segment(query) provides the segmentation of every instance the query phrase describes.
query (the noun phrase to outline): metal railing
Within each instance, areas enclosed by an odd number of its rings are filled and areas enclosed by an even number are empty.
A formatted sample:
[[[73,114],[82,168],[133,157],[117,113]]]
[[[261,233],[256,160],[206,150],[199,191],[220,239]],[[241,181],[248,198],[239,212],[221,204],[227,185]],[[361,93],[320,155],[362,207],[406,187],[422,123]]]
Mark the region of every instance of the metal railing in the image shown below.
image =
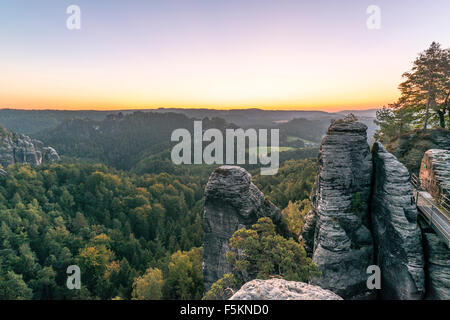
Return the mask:
[[[438,199],[433,198],[430,194],[427,189],[422,188],[423,185],[418,177],[414,173],[411,177],[411,182],[414,188],[414,196],[416,204],[419,210],[427,223],[433,227],[437,233],[441,235],[446,242],[447,246],[450,247],[450,233],[449,229],[450,221],[450,202],[447,196],[442,193]],[[425,187],[429,186],[427,183]]]
[[[414,188],[420,191],[424,191],[429,193],[433,196],[438,194],[438,197],[435,197],[436,203],[442,208],[446,215],[450,215],[450,198],[446,195],[443,187],[435,181],[431,179],[420,179],[413,173],[411,176],[411,182]]]
[[[420,181],[418,177],[413,173],[411,176],[411,182],[415,189],[420,189]]]
[[[439,204],[448,212],[450,212],[450,200],[445,194],[441,194],[439,201]]]
[[[447,213],[442,210],[442,208],[437,206],[434,201],[430,200],[433,198],[428,199],[421,194],[422,192],[419,191],[416,198],[417,206],[422,215],[430,226],[444,239],[448,247],[450,247],[450,230],[449,232],[450,218],[447,211]]]

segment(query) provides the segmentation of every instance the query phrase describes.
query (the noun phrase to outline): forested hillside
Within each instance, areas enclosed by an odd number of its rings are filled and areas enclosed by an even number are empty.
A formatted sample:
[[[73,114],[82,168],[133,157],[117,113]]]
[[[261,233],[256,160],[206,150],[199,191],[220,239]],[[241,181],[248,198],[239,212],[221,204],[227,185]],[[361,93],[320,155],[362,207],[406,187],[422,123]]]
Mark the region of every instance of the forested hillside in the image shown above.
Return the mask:
[[[26,164],[9,165],[0,176],[0,299],[199,299],[203,296],[202,265],[202,221],[205,183],[216,165],[174,165],[170,158],[170,135],[175,128],[186,128],[192,132],[193,120],[181,114],[140,112],[107,116],[105,120],[74,119],[65,121],[55,128],[45,130],[36,135],[63,155],[62,163],[33,166]],[[321,140],[320,128],[313,132],[295,130],[295,125],[281,128],[281,136],[290,138],[281,141],[280,168],[277,176],[259,176],[260,165],[243,165],[254,174],[255,183],[283,212],[283,219],[288,229],[282,230],[284,237],[297,241],[302,219],[310,207],[308,196],[314,180],[316,168],[315,161],[318,149],[314,141]],[[82,290],[70,290],[66,288],[67,267],[71,265],[78,265],[82,271]],[[204,118],[202,128],[217,128],[223,130],[236,127],[219,118]],[[317,126],[317,122],[301,119],[292,121],[303,123],[307,126]]]
[[[137,175],[118,171],[99,164],[79,164],[56,164],[33,167],[26,165],[9,166],[6,176],[0,176],[0,298],[19,299],[147,299],[151,298],[186,299],[200,299],[203,294],[201,263],[203,192],[207,176],[171,175],[166,173]],[[309,187],[314,178],[314,161],[305,160],[305,162],[286,162],[280,170],[280,176],[274,180],[269,177],[254,177],[258,184],[268,192],[267,196],[282,208],[290,201],[303,200],[307,197]],[[73,264],[79,265],[83,273],[82,290],[68,290],[64,284],[67,278],[66,267]]]
[[[203,188],[204,181],[195,177],[177,177],[166,174],[137,176],[132,176],[117,172],[102,165],[43,165],[34,169],[28,166],[15,166],[8,169],[8,175],[0,178],[0,271],[0,298],[60,299],[65,298],[95,298],[110,299],[118,296],[124,299],[131,298],[134,280],[152,266],[160,266],[169,281],[176,281],[171,279],[168,264],[171,254],[179,250],[188,250],[201,245],[202,235],[201,220]],[[67,265],[78,264],[83,271],[83,291],[69,291],[65,286]],[[177,286],[172,286],[164,292],[167,297],[180,298],[175,291]]]
[[[9,109],[0,109],[0,124],[4,127],[15,132],[25,134],[34,134],[47,129],[51,129],[56,127],[63,122],[75,118],[97,120],[103,120],[111,112],[87,110],[83,111],[53,110],[31,110]]]
[[[161,152],[169,148],[171,133],[178,128],[192,129],[193,121],[181,114],[161,114],[138,112],[128,115],[111,115],[102,121],[75,119],[66,121],[54,129],[47,130],[35,135],[57,149],[62,155],[79,158],[89,159],[95,162],[101,162],[119,169],[131,169],[144,155]]]
[[[184,174],[184,170],[191,171],[190,167],[180,167],[173,165],[170,156],[171,147],[177,143],[170,141],[172,132],[176,129],[184,128],[193,133],[193,124],[196,119],[188,118],[184,115],[171,113],[135,112],[127,115],[120,114],[116,115],[110,114],[106,119],[101,121],[76,119],[68,120],[55,128],[42,131],[34,136],[57,149],[62,156],[94,162],[99,162],[123,170],[130,170],[137,173],[158,173],[163,172]],[[317,143],[325,132],[325,126],[329,121],[315,121],[303,119],[296,119],[279,126],[280,132],[280,158],[281,162],[292,159],[315,157],[318,151]],[[203,118],[202,123],[203,130],[211,128],[219,129],[224,133],[227,128],[235,129],[237,126],[220,118]],[[254,166],[248,164],[247,169],[252,169]],[[256,126],[255,130],[261,129]],[[273,129],[279,127],[274,125]]]

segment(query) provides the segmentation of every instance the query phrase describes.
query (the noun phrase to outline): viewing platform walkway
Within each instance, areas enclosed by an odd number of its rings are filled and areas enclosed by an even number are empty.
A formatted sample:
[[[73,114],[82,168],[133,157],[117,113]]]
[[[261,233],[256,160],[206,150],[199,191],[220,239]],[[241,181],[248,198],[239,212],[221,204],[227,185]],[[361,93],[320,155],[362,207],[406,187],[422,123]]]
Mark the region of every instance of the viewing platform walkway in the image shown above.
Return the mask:
[[[414,188],[414,197],[419,212],[424,219],[435,231],[447,245],[450,249],[450,200],[443,194],[441,194],[439,199],[437,200],[431,196],[431,194],[421,188],[420,180],[413,174],[411,178],[411,182]]]

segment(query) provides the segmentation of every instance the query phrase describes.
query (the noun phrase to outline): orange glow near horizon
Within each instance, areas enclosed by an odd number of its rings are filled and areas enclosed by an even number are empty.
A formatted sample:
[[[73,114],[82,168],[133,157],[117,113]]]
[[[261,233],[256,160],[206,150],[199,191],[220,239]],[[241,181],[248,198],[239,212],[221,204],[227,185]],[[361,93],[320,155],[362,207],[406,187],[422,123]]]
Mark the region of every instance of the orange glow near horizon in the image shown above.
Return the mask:
[[[408,5],[386,0],[379,0],[383,10],[381,30],[369,30],[366,25],[367,4],[355,0],[329,1],[288,1],[252,0],[203,1],[191,0],[151,1],[84,1],[80,4],[83,16],[81,30],[72,31],[66,28],[66,2],[46,0],[36,2],[18,0],[0,4],[0,71],[0,109],[113,110],[171,108],[196,108],[229,109],[256,108],[270,110],[314,110],[329,111],[374,109],[393,102],[400,96],[397,88],[403,73],[411,68],[411,61],[433,41],[441,42],[443,47],[449,47],[449,0],[423,1],[408,1]]]
[[[375,97],[372,101],[364,97],[356,99],[338,101],[333,99],[320,101],[303,101],[297,104],[295,103],[290,104],[282,101],[268,101],[257,103],[251,103],[247,104],[239,103],[235,105],[217,103],[213,102],[208,103],[202,102],[175,102],[171,103],[161,102],[150,105],[144,101],[140,102],[133,102],[125,98],[116,100],[102,101],[100,98],[97,103],[95,100],[85,101],[80,100],[71,102],[62,97],[59,99],[37,99],[33,97],[18,97],[13,99],[14,103],[7,103],[8,100],[3,98],[3,103],[0,109],[42,110],[69,110],[73,111],[80,110],[112,111],[119,110],[149,110],[161,108],[202,109],[230,110],[235,109],[246,109],[279,110],[318,111],[335,112],[345,110],[364,110],[380,108],[395,100],[394,94],[391,99],[388,98],[382,99]]]
[[[55,101],[43,102],[42,105],[25,101],[23,104],[11,104],[5,103],[0,109],[36,110],[83,111],[89,110],[96,111],[138,110],[153,110],[161,108],[170,109],[170,108],[185,109],[209,109],[222,110],[245,109],[277,110],[282,111],[314,111],[337,112],[345,110],[361,110],[378,109],[394,100],[374,102],[364,102],[358,103],[354,101],[340,104],[332,103],[300,105],[295,105],[277,104],[271,105],[261,104],[257,105],[255,104],[230,106],[217,104],[214,103],[207,105],[197,103],[187,104],[165,104],[149,105],[144,103],[140,104],[120,103],[70,103],[63,101],[59,102]]]
[[[332,59],[320,69],[305,63],[298,63],[292,58],[269,68],[267,63],[262,62],[250,64],[246,61],[215,67],[197,61],[195,72],[182,62],[174,66],[169,62],[158,70],[151,65],[135,63],[117,67],[112,73],[108,66],[88,65],[83,68],[57,65],[35,67],[31,65],[20,69],[5,66],[8,76],[0,79],[0,108],[23,109],[92,110],[114,110],[170,108],[195,108],[228,109],[258,108],[268,110],[319,110],[323,111],[358,110],[378,108],[395,100],[398,95],[397,87],[398,76],[393,72],[389,75],[361,61],[350,63],[341,67],[334,65],[336,59]],[[366,69],[363,75],[356,69]],[[52,69],[53,73],[45,72]]]
[[[180,100],[176,100],[169,102],[161,100],[150,104],[146,101],[152,101],[152,99],[145,99],[127,98],[126,96],[114,95],[110,95],[107,100],[100,97],[89,99],[80,99],[79,97],[61,96],[46,97],[42,96],[25,95],[20,97],[14,96],[3,95],[0,109],[44,110],[90,110],[107,111],[137,109],[148,110],[162,108],[209,109],[223,110],[240,109],[248,109],[253,108],[265,110],[294,110],[317,111],[335,112],[345,110],[363,110],[380,108],[397,99],[397,92],[391,92],[390,95],[382,97],[375,94],[373,97],[368,95],[360,96],[352,95],[351,98],[346,99],[342,97],[335,98],[331,96],[320,99],[301,99],[297,102],[292,102],[274,99],[267,99],[262,101],[245,103],[239,102],[233,103],[215,102],[221,100],[202,101],[202,100],[187,102]]]

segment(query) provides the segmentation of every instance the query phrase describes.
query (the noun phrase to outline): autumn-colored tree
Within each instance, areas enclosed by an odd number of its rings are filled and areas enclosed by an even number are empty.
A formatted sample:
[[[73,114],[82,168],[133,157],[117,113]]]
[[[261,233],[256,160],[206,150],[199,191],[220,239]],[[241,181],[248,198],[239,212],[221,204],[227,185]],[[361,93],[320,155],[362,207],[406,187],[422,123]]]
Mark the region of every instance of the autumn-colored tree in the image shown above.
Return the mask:
[[[125,172],[119,172],[100,164],[76,163],[45,164],[34,167],[16,164],[5,169],[7,174],[0,174],[0,282],[4,295],[19,299],[23,297],[37,299],[111,299],[117,297],[131,300],[134,281],[150,267],[159,268],[166,276],[171,255],[178,249],[187,251],[202,244],[202,200],[204,185],[207,177],[175,176],[167,174],[148,174],[136,175]],[[196,279],[191,287],[187,286],[184,295],[189,296],[188,290],[199,299],[203,287],[201,276],[201,253],[190,278]],[[67,290],[67,267],[76,264],[81,268],[81,290]],[[174,270],[171,275],[174,284],[182,284],[182,276],[177,282]],[[176,297],[176,289],[168,291]]]
[[[229,243],[231,250],[227,252],[227,259],[233,268],[233,274],[227,274],[222,278],[215,282],[205,296],[204,299],[219,299],[226,298],[244,283],[253,279],[260,279],[281,278],[286,280],[307,282],[311,277],[320,275],[320,271],[310,258],[307,257],[305,250],[302,244],[292,239],[287,239],[276,233],[275,226],[270,218],[266,217],[260,219],[249,229],[244,228],[236,231],[231,238]]]
[[[114,253],[110,250],[104,245],[100,244],[101,245],[88,246],[80,250],[80,254],[76,257],[75,262],[80,268],[83,275],[83,282],[90,290],[94,289],[99,282],[102,281],[108,266],[114,258]]]
[[[175,252],[171,257],[169,261],[167,275],[165,276],[164,289],[164,297],[167,299],[177,299],[181,300],[196,299],[201,299],[203,292],[202,261],[203,262],[202,248],[194,248],[186,252],[179,251]]]
[[[134,281],[133,286],[132,298],[136,300],[159,300],[162,298],[163,278],[162,271],[157,268],[148,268],[143,276],[139,277]]]
[[[287,280],[298,281],[308,281],[311,276],[319,274],[317,267],[307,255],[303,245],[292,239],[286,239],[275,233],[275,226],[269,217],[261,218],[250,229],[241,229],[235,232],[230,240],[230,244],[231,250],[227,254],[227,259],[233,267],[235,274],[245,282],[255,278],[262,279],[268,279],[272,277],[279,277]]]
[[[311,204],[308,198],[303,200],[293,202],[289,200],[288,206],[282,210],[282,218],[286,224],[289,230],[295,238],[298,238],[300,232],[303,225],[304,218],[305,216],[311,208]]]

